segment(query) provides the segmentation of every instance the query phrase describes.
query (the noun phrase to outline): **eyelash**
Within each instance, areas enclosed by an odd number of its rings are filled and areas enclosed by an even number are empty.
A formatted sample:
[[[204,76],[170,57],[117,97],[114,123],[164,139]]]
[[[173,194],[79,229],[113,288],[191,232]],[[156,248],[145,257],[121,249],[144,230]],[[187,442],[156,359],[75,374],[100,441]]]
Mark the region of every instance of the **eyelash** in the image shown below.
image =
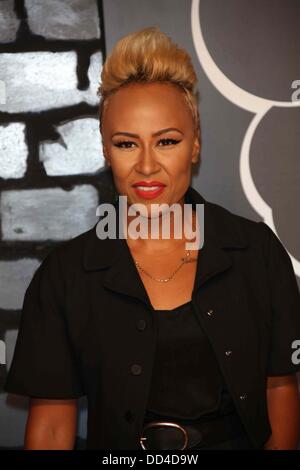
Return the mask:
[[[113,145],[119,148],[125,148],[123,147],[120,147],[124,144],[128,144],[135,143],[132,141],[126,141],[125,140],[117,142]],[[175,145],[177,144],[182,141],[174,139],[168,138],[170,139],[162,139],[158,142],[169,141],[170,141]],[[133,148],[131,147],[125,147],[126,148]],[[163,146],[165,146],[164,144]]]

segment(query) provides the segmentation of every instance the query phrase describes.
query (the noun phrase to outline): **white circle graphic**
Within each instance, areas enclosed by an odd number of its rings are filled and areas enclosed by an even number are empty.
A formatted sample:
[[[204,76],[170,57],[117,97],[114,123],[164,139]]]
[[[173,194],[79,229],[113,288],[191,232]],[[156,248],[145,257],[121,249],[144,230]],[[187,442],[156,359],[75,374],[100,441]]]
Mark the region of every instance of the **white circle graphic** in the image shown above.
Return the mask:
[[[255,114],[245,134],[241,147],[239,168],[242,188],[250,204],[254,209],[263,219],[279,238],[275,227],[272,207],[263,199],[256,186],[251,173],[250,166],[250,148],[253,136],[258,126],[263,118],[272,107],[300,107],[300,101],[279,101],[267,99],[253,94],[241,88],[227,77],[220,69],[214,61],[208,50],[202,33],[200,20],[201,6],[201,0],[192,0],[191,13],[191,26],[193,42],[198,59],[205,73],[212,84],[224,97],[235,105]],[[300,277],[300,262],[287,250],[292,262],[295,273]]]

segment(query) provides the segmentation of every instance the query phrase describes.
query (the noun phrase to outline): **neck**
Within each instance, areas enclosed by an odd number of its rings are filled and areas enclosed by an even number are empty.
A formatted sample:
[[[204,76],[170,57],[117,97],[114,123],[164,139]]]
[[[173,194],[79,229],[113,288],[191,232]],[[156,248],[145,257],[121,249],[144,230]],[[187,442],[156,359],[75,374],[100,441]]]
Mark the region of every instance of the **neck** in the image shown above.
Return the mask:
[[[123,212],[123,216],[121,221],[123,228],[123,232],[129,246],[150,252],[164,252],[181,248],[183,250],[186,243],[194,241],[199,230],[197,216],[196,212],[189,207],[184,206],[184,197],[177,203],[175,212],[171,210],[167,210],[162,213],[154,213],[148,212],[144,214],[130,215],[128,213],[129,206],[127,206],[127,210]]]

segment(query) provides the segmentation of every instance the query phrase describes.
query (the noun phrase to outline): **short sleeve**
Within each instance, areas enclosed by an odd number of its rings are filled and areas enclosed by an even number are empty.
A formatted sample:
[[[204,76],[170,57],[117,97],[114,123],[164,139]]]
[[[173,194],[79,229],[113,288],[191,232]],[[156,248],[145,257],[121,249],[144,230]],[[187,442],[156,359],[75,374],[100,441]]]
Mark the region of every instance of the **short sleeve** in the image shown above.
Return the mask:
[[[267,375],[271,376],[292,374],[300,371],[300,360],[295,360],[295,343],[299,349],[300,331],[300,295],[295,274],[290,256],[279,239],[271,229],[264,222],[260,222],[264,226],[267,233],[267,270],[272,311],[271,324],[271,338],[268,357]]]
[[[31,281],[25,293],[18,334],[12,361],[4,386],[5,391],[37,398],[67,399],[78,398],[85,394],[79,371],[79,364],[71,345],[68,334],[64,308],[64,284],[56,248],[43,261],[35,272]]]

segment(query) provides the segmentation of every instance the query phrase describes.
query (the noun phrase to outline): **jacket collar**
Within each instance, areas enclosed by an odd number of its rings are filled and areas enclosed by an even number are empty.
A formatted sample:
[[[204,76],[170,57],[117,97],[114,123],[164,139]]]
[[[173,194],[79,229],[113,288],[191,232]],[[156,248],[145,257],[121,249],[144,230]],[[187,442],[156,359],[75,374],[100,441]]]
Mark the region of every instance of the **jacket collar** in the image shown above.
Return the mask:
[[[245,231],[241,225],[239,217],[219,205],[206,201],[200,193],[190,186],[185,195],[185,202],[193,205],[198,204],[204,204],[204,244],[199,253],[194,287],[194,291],[214,276],[229,269],[234,264],[229,249],[242,249],[247,247],[249,243]],[[118,238],[114,239],[108,238],[101,240],[97,237],[96,225],[89,231],[84,250],[84,257],[83,261],[85,270],[91,271],[108,268],[103,279],[104,285],[111,290],[136,297],[151,305],[125,239]],[[115,207],[118,215],[117,201]],[[117,218],[117,234],[118,232],[118,216]]]

